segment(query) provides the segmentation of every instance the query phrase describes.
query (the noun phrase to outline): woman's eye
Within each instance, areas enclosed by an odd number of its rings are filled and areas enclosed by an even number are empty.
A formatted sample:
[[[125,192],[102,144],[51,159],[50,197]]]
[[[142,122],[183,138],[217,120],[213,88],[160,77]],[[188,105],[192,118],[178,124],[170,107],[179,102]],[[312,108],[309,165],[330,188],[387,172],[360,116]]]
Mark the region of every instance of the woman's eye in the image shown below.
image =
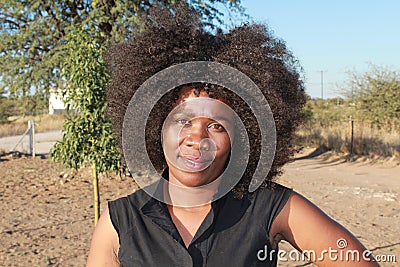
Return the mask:
[[[226,130],[225,129],[221,124],[215,123],[213,123],[209,125],[209,128],[215,131],[221,132]]]
[[[176,119],[175,122],[180,125],[188,125],[190,124],[190,120],[186,119]]]

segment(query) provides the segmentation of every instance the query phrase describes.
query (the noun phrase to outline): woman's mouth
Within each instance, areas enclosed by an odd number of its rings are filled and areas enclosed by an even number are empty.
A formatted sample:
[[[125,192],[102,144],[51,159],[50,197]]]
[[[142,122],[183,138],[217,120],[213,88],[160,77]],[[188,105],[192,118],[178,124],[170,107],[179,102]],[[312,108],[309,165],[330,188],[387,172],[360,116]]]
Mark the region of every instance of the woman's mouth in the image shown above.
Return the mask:
[[[212,160],[205,160],[198,157],[187,155],[183,155],[185,156],[181,156],[182,161],[184,165],[184,166],[190,170],[196,171],[200,171],[206,169],[212,162]]]

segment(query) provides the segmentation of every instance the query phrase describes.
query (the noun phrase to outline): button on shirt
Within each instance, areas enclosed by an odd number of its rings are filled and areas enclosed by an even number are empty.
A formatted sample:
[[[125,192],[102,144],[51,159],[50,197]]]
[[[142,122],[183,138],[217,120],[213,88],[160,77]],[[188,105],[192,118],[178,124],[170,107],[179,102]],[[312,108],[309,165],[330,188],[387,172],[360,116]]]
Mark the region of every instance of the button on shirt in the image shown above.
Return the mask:
[[[278,184],[273,184],[272,188],[263,188],[247,194],[241,199],[234,198],[232,192],[213,202],[211,209],[197,231],[190,245],[186,247],[179,233],[172,220],[166,205],[150,196],[144,190],[139,190],[129,196],[109,202],[109,210],[112,223],[118,234],[120,247],[118,254],[121,266],[218,266],[276,266],[277,260],[277,248],[272,248],[269,238],[269,232],[274,219],[287,202],[292,190]]]

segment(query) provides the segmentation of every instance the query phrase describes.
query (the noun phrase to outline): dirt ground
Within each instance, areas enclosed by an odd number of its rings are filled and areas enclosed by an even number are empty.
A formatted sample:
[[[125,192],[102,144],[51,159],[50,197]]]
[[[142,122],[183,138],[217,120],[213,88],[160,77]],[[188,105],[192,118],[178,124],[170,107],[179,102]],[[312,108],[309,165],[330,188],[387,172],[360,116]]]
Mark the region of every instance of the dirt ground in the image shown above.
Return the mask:
[[[0,200],[1,204],[0,235],[0,266],[84,266],[93,229],[92,181],[90,169],[85,169],[78,172],[72,172],[44,157],[29,158],[24,156],[16,158],[2,154],[0,158]],[[362,162],[346,162],[341,158],[326,158],[326,154],[308,158],[309,151],[299,155],[299,159],[285,167],[285,176],[280,178],[280,182],[305,195],[331,216],[352,231],[374,255],[395,256],[397,262],[381,262],[381,266],[397,266],[400,259],[400,206],[399,202],[400,182],[400,166],[385,165]],[[132,179],[104,176],[100,180],[102,210],[107,201],[131,193],[136,189]],[[282,260],[278,266],[305,266],[309,263]],[[282,249],[287,250],[291,249],[287,244],[283,244]]]

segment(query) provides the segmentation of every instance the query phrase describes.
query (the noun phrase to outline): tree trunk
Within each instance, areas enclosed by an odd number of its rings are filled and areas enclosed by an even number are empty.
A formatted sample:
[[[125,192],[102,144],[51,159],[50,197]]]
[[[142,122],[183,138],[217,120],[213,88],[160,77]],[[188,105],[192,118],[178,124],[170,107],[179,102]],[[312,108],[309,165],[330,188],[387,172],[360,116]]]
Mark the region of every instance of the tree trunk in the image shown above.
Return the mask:
[[[94,201],[94,224],[96,227],[100,214],[100,199],[99,195],[98,178],[98,173],[96,165],[96,163],[93,163],[92,167],[93,177],[93,183]]]

